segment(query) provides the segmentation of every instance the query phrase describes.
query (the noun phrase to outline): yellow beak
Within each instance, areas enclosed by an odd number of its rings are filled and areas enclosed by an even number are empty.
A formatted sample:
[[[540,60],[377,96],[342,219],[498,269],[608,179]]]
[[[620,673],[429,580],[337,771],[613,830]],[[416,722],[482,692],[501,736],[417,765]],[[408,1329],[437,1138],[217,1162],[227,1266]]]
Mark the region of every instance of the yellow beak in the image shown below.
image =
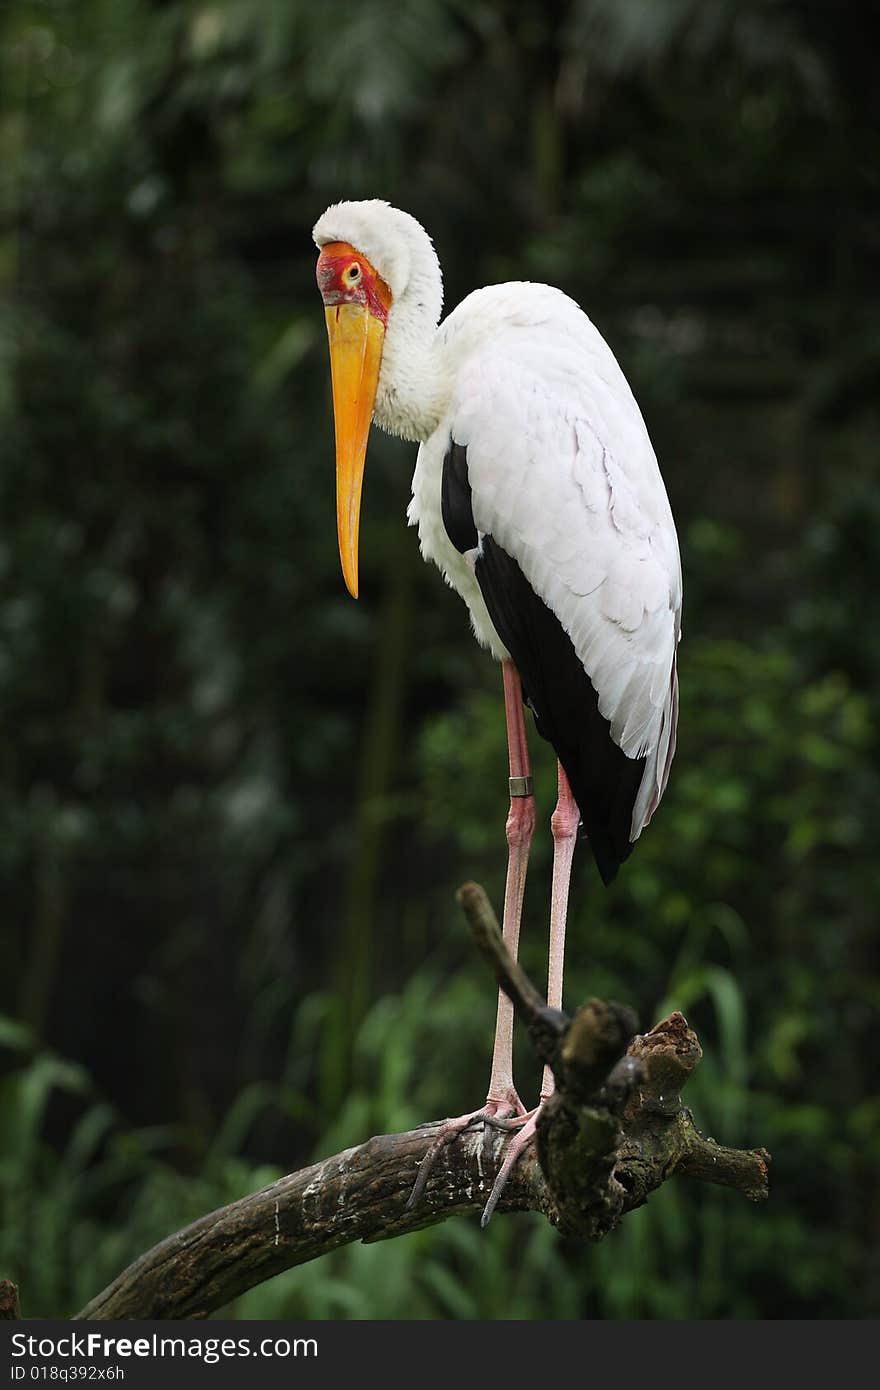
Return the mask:
[[[366,449],[379,376],[385,329],[382,322],[361,305],[345,303],[325,308],[330,351],[336,446],[337,533],[343,573],[348,590],[354,598],[358,598],[358,554],[360,509]]]

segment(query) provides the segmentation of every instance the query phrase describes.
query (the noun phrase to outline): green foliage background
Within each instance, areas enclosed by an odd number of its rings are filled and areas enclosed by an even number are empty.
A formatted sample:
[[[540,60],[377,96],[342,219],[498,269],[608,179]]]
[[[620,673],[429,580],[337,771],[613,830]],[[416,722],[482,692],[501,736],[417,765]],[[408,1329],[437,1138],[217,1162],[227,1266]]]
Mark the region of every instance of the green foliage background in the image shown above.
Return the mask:
[[[0,1010],[0,1272],[19,1281],[28,1316],[67,1315],[143,1248],[194,1216],[336,1148],[475,1103],[483,1093],[495,1002],[452,902],[456,883],[475,876],[500,898],[506,785],[498,672],[472,644],[461,605],[423,565],[403,521],[413,449],[378,436],[370,444],[358,605],[345,597],[335,554],[329,381],[309,227],[340,196],[386,196],[425,221],[445,264],[448,304],[489,280],[530,277],[559,283],[585,306],[618,353],[648,420],[680,527],[686,578],[679,752],[663,809],[610,892],[583,858],[573,891],[568,1000],[603,993],[635,1003],[644,1024],[676,1005],[698,1026],[707,1056],[688,1098],[705,1130],[724,1142],[766,1144],[774,1154],[772,1203],[757,1211],[728,1194],[671,1183],[599,1248],[566,1244],[536,1217],[455,1222],[384,1245],[345,1249],[247,1294],[231,1311],[239,1317],[863,1317],[880,1305],[877,903],[878,451],[880,360],[876,46],[863,7],[806,0],[323,0],[8,0],[0,10]],[[550,837],[537,840],[524,921],[526,965],[543,974]],[[551,811],[553,761],[535,748],[542,812]],[[523,1057],[521,1090],[539,1079]]]

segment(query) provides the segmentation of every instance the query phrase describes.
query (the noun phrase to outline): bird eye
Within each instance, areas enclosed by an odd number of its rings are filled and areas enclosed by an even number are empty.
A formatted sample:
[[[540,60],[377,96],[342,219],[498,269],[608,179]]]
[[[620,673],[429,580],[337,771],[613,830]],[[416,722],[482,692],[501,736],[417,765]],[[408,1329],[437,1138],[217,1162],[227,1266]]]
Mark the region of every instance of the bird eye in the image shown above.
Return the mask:
[[[360,278],[361,270],[360,266],[356,262],[349,266],[349,267],[345,273],[345,277],[350,283],[354,283]]]

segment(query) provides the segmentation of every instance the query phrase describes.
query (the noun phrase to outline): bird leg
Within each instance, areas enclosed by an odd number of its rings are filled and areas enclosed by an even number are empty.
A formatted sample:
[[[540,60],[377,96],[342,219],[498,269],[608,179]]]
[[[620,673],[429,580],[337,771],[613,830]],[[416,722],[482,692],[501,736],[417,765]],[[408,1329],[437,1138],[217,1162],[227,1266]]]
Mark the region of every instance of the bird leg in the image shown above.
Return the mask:
[[[580,813],[563,767],[558,763],[558,801],[551,820],[554,850],[551,904],[547,1002],[552,1009],[561,1009],[564,961],[564,948],[571,868],[580,818]],[[485,1228],[493,1213],[515,1163],[534,1136],[538,1114],[553,1092],[555,1084],[552,1069],[545,1063],[539,1105],[528,1116],[508,1146],[481,1219],[481,1225]]]
[[[503,939],[513,959],[517,958],[528,861],[535,827],[535,802],[533,794],[520,678],[513,663],[506,660],[502,666],[508,738],[510,806],[506,825],[506,836],[509,850],[502,925]],[[499,988],[494,1048],[487,1103],[507,1110],[508,1114],[524,1114],[524,1109],[514,1087],[512,1070],[513,1006],[505,992]]]
[[[551,819],[551,830],[554,842],[554,854],[551,899],[547,1002],[551,1009],[562,1010],[564,954],[571,871],[581,815],[562,764],[558,762],[558,800]],[[553,1092],[555,1084],[552,1069],[545,1064],[540,1098],[545,1101]]]
[[[506,824],[508,860],[502,927],[503,939],[513,959],[517,957],[528,860],[535,827],[535,803],[533,794],[520,678],[512,661],[506,660],[502,665],[508,743],[510,806]],[[499,989],[492,1063],[488,1093],[484,1105],[476,1111],[444,1121],[438,1135],[424,1155],[408,1204],[412,1206],[419,1200],[439,1152],[472,1123],[483,1121],[508,1128],[527,1121],[527,1113],[515,1089],[512,1072],[513,1006],[504,991]]]

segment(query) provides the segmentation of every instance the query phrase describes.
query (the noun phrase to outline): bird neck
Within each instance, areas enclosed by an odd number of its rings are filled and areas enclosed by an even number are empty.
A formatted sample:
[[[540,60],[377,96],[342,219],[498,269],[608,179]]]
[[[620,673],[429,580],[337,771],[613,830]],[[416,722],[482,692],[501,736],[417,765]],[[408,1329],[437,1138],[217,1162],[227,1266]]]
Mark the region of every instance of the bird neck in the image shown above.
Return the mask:
[[[373,419],[385,431],[414,442],[424,442],[436,429],[448,404],[451,386],[438,338],[436,322],[429,307],[404,295],[390,307]]]

